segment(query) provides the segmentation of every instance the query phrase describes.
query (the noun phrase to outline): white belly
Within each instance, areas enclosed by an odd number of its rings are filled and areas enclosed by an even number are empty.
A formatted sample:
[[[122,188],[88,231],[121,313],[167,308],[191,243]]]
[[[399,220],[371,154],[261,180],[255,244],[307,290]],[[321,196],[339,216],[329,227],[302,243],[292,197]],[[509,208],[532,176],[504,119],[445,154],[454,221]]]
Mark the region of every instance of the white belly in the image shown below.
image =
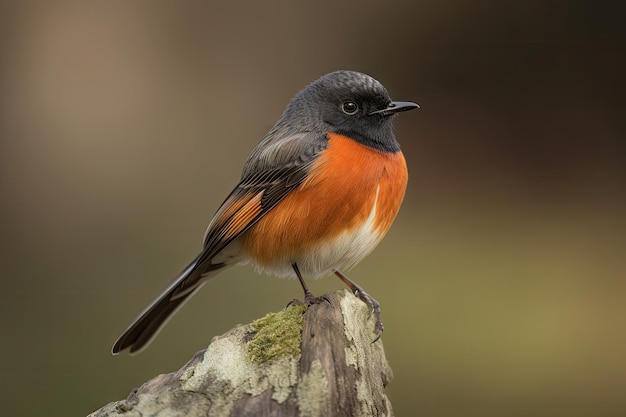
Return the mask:
[[[281,277],[296,277],[292,267],[292,263],[297,263],[299,269],[305,278],[311,278],[320,277],[336,269],[348,269],[353,267],[366,257],[378,244],[384,236],[374,228],[374,221],[376,217],[376,213],[379,189],[377,189],[376,197],[368,218],[360,227],[345,232],[341,235],[319,245],[310,250],[291,259],[280,259],[270,265],[258,265],[252,262],[253,267],[259,272]]]

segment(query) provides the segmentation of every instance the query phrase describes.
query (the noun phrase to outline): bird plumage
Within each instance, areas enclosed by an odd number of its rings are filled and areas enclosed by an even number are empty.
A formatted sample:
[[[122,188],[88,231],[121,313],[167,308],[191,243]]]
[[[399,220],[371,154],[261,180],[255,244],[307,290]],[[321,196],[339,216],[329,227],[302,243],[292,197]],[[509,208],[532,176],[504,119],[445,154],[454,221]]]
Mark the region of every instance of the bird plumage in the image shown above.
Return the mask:
[[[295,276],[296,272],[308,276],[317,276],[359,263],[378,244],[393,222],[402,201],[407,181],[406,163],[391,129],[391,116],[397,112],[418,107],[412,103],[392,102],[387,92],[379,82],[365,74],[349,71],[337,71],[320,78],[295,95],[276,124],[254,149],[245,163],[240,181],[216,212],[206,231],[202,251],[140,315],[115,343],[113,353],[124,351],[135,353],[146,347],[169,318],[209,279],[225,268],[237,263],[250,263],[260,271],[280,276]]]

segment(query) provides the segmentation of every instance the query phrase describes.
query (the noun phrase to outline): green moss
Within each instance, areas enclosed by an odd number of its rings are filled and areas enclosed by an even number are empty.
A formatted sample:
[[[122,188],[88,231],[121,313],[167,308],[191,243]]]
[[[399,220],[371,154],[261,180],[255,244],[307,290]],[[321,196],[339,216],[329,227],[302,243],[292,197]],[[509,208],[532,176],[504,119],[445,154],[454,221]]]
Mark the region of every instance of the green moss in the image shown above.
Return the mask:
[[[302,336],[303,314],[306,309],[305,305],[293,305],[285,310],[277,313],[271,313],[253,322],[252,326],[256,333],[247,346],[248,355],[252,362],[259,363],[263,363],[267,361],[288,354],[297,356],[300,352],[301,340]]]

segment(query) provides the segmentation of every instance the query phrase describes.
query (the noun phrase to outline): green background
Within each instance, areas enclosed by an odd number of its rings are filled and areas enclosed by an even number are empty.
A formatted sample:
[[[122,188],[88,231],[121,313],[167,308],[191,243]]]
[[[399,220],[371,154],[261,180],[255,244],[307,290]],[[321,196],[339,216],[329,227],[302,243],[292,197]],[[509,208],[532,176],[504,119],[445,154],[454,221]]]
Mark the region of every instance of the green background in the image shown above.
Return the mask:
[[[256,275],[249,267],[234,267],[210,282],[170,323],[150,348],[138,357],[110,356],[111,344],[139,312],[199,250],[204,229],[215,210],[237,181],[245,158],[297,91],[324,73],[339,69],[356,69],[380,79],[396,100],[416,100],[423,109],[398,116],[395,129],[409,163],[410,185],[397,222],[379,248],[349,274],[381,302],[386,329],[383,340],[395,377],[388,391],[397,416],[626,416],[625,152],[623,79],[626,44],[623,14],[597,1],[320,1],[303,2],[3,2],[0,18],[0,182],[1,192],[0,415],[81,416],[126,395],[152,376],[177,369],[216,335],[282,307],[301,292],[297,282]],[[316,295],[343,287],[340,281],[330,277],[310,283]]]

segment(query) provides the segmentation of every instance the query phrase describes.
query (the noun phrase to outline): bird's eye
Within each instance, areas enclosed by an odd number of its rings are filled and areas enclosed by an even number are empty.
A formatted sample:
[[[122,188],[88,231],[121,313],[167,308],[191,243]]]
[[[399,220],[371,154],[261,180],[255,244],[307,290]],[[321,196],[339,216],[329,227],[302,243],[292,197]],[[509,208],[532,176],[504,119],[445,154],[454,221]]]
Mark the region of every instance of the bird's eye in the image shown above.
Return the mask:
[[[359,109],[358,105],[354,102],[350,101],[346,102],[344,102],[341,107],[343,112],[348,115],[353,115],[357,113]]]

